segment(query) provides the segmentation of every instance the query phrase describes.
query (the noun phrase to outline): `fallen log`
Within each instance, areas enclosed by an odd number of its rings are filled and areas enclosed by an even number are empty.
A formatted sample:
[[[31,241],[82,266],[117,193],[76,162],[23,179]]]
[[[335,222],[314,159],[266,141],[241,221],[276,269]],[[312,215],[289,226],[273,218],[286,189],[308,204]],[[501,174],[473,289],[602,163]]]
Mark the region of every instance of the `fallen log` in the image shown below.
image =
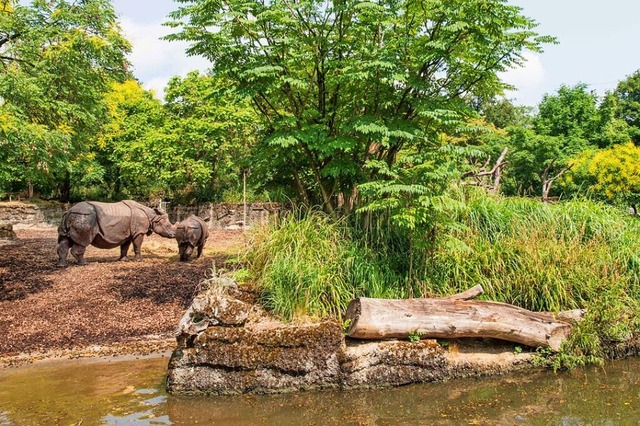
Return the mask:
[[[547,314],[533,312],[511,305],[497,302],[448,299],[387,299],[357,298],[350,302],[345,318],[349,324],[347,334],[350,338],[372,340],[396,338],[407,338],[411,335],[419,335],[424,338],[451,338],[476,337],[501,339],[533,347],[548,347],[557,351],[571,332],[571,326],[568,322],[559,321]]]

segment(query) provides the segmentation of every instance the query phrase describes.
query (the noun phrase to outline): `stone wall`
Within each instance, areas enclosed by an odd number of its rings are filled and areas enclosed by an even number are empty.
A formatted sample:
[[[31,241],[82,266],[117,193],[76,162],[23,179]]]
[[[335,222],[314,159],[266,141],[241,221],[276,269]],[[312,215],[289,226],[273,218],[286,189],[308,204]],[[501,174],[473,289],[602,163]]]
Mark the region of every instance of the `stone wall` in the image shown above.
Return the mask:
[[[15,202],[0,202],[0,223],[9,223],[13,224],[15,228],[41,226],[58,226],[63,214],[70,205],[64,204],[59,204],[53,203],[45,205],[38,205],[29,203]]]
[[[210,229],[239,229],[243,227],[244,217],[244,205],[241,203],[223,203],[219,204],[209,203],[205,203],[195,207],[187,206],[164,206],[173,224],[186,218],[190,215],[196,215],[202,218],[210,217],[209,223]],[[277,216],[281,210],[280,204],[274,203],[247,203],[246,213],[247,227],[249,227],[267,222],[271,216]]]
[[[0,202],[0,223],[11,223],[15,227],[52,226],[57,227],[64,213],[70,206],[69,204],[53,203],[43,205],[15,201],[11,202]],[[193,207],[164,205],[172,223],[183,220],[193,213],[203,218],[210,217],[209,225],[211,229],[238,229],[242,228],[244,217],[244,204],[220,204],[207,203]],[[280,213],[280,205],[275,203],[249,203],[247,207],[247,227],[267,222],[271,217]]]

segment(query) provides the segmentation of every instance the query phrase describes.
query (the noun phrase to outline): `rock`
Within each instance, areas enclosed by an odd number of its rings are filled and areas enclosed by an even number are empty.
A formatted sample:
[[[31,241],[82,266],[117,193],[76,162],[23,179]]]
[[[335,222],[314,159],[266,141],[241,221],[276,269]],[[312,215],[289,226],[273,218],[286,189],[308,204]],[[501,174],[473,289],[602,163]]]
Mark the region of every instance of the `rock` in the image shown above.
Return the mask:
[[[343,373],[342,388],[372,388],[402,385],[412,383],[438,381],[445,377],[445,368],[446,358],[443,348],[434,340],[424,340],[415,343],[407,341],[388,341],[359,343],[353,342],[347,345],[342,355],[341,367]]]
[[[174,351],[170,361],[167,388],[169,392],[183,394],[207,394],[224,395],[248,393],[277,393],[304,390],[338,388],[340,381],[340,365],[338,357],[343,341],[342,330],[339,324],[331,321],[303,326],[283,326],[275,328],[255,330],[244,328],[211,327],[193,339],[190,346]]]
[[[177,339],[180,347],[184,347],[189,339],[211,326],[240,326],[245,323],[251,310],[252,306],[236,298],[239,292],[236,283],[232,279],[224,277],[215,277],[204,282],[206,289],[196,296],[191,305],[185,313],[179,323],[177,333]]]
[[[16,235],[14,231],[13,230],[13,225],[10,223],[0,223],[0,239],[14,240],[16,239]]]

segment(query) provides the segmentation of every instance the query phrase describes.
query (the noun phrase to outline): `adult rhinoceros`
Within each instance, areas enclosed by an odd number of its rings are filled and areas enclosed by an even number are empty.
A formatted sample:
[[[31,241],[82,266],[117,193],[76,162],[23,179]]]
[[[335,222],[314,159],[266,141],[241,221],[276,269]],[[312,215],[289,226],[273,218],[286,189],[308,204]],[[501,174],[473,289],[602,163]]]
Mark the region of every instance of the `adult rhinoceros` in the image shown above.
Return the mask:
[[[164,237],[172,239],[175,235],[174,228],[168,218],[167,214],[158,209],[153,209],[130,200],[126,200],[117,203],[81,202],[71,207],[64,215],[58,229],[58,266],[66,266],[66,260],[69,249],[80,265],[85,264],[84,253],[87,246],[92,245],[99,248],[109,249],[121,246],[120,260],[126,260],[129,247],[133,242],[136,261],[141,259],[140,249],[145,235],[150,235],[155,232]]]

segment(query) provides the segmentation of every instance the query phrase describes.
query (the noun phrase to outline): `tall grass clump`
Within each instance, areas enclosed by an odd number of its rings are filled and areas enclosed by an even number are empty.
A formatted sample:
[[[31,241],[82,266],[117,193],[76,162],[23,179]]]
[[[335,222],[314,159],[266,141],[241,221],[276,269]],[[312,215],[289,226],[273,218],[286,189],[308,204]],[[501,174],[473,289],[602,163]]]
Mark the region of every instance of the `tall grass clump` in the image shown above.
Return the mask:
[[[353,242],[345,220],[337,220],[317,211],[304,213],[295,212],[276,222],[262,227],[255,232],[245,259],[260,292],[262,303],[276,314],[288,320],[301,316],[322,317],[329,316],[340,318],[351,299],[358,296],[379,297],[392,297],[400,295],[392,290],[398,288],[399,278],[370,252]]]
[[[533,199],[492,197],[477,193],[467,193],[466,208],[458,212],[456,220],[463,226],[447,236],[456,240],[458,244],[438,244],[432,269],[425,278],[427,287],[438,294],[450,294],[480,283],[485,290],[484,298],[513,304],[535,311],[557,311],[580,308],[587,311],[584,320],[577,325],[565,351],[554,359],[562,365],[576,365],[605,357],[608,347],[617,342],[627,341],[640,331],[640,247],[640,221],[617,208],[587,200],[567,201],[555,204],[545,204]]]
[[[477,195],[468,200],[466,210],[457,218],[464,226],[452,234],[460,244],[439,245],[433,263],[434,267],[426,278],[429,287],[439,293],[452,293],[476,284],[483,285],[487,298],[513,304],[536,311],[555,311],[580,308],[614,283],[622,282],[633,295],[638,295],[640,268],[640,224],[636,218],[629,217],[613,207],[589,201],[571,201],[555,204],[545,204],[536,200],[520,198],[499,198]]]

